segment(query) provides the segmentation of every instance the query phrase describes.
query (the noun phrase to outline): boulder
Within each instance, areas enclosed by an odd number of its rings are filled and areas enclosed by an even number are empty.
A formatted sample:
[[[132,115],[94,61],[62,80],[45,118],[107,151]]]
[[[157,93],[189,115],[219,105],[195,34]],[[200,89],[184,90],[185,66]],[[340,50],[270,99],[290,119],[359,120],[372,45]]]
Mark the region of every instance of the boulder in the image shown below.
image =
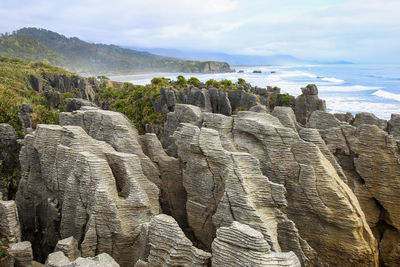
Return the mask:
[[[379,127],[380,129],[385,130],[387,129],[387,121],[382,119],[377,118],[374,114],[365,112],[360,113],[356,114],[355,118],[352,124],[356,127],[360,126],[362,124],[375,125]]]
[[[58,109],[60,107],[61,101],[61,94],[58,92],[49,91],[45,91],[44,94],[49,104],[49,107],[52,109]]]
[[[334,127],[338,127],[341,125],[341,121],[336,118],[333,114],[318,110],[313,112],[312,112],[307,123],[307,128],[326,129]]]
[[[230,227],[222,227],[217,230],[217,235],[212,244],[212,249],[213,255],[212,262],[212,266],[252,267],[255,266],[281,266],[300,267],[301,265],[296,255],[292,252],[284,253],[270,252],[268,248],[269,247],[262,234],[247,225],[234,221]]]

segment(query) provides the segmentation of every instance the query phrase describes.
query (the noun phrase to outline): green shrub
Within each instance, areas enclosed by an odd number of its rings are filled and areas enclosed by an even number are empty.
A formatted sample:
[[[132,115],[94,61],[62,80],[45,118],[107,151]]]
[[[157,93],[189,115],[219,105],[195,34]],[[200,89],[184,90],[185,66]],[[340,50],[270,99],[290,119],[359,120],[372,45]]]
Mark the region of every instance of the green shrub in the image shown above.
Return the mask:
[[[292,105],[292,97],[287,93],[283,94],[278,94],[278,97],[277,95],[279,105],[290,106]]]
[[[188,84],[192,85],[196,87],[198,87],[200,83],[200,80],[199,79],[195,77],[191,77],[188,81]]]

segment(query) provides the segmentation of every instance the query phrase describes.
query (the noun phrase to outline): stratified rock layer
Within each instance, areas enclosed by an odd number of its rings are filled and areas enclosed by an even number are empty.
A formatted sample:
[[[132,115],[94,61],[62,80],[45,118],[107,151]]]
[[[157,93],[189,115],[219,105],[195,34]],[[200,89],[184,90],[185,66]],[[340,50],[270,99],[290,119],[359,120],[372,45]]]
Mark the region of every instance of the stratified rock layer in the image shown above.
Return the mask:
[[[193,246],[190,240],[187,238],[179,227],[177,223],[172,217],[162,214],[154,217],[149,224],[148,233],[148,244],[150,247],[149,255],[147,259],[147,263],[141,262],[137,266],[203,266],[207,266],[212,254],[203,251]]]
[[[268,244],[261,233],[246,225],[235,222],[234,221],[230,227],[222,227],[217,230],[217,235],[212,244],[212,249],[213,255],[212,262],[212,266],[216,266],[220,267],[227,266],[248,267],[275,266],[300,267],[301,265],[297,257],[293,252],[283,253],[270,252]]]
[[[129,266],[143,255],[144,246],[140,238],[141,224],[149,222],[151,218],[159,212],[158,196],[159,191],[156,185],[147,179],[142,170],[140,159],[137,155],[117,152],[108,144],[91,138],[81,127],[75,126],[38,125],[34,135],[26,135],[20,156],[22,176],[16,200],[20,217],[23,239],[32,241],[35,256],[43,262],[48,253],[52,252],[58,240],[72,236],[79,242],[83,257],[92,257],[99,253],[108,253],[123,266]]]
[[[373,116],[362,114],[357,116],[354,125],[359,125],[356,127],[346,124],[338,126],[330,125],[316,125],[327,146],[334,155],[341,166],[348,180],[348,184],[357,197],[364,212],[368,223],[379,242],[381,261],[387,266],[397,266],[400,259],[400,253],[397,248],[400,241],[400,214],[398,208],[400,204],[400,156],[398,144],[393,136],[382,130],[385,126],[382,120],[377,121]],[[372,120],[364,119],[368,118]]]

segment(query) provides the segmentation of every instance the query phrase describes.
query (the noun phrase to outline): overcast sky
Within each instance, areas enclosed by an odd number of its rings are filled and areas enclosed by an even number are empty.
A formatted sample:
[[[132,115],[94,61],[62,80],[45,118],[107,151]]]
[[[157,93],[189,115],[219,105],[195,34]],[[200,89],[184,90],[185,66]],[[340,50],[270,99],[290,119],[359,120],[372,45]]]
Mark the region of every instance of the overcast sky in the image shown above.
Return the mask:
[[[184,49],[255,55],[289,54],[303,59],[322,60],[348,60],[358,62],[400,63],[400,0],[186,0],[147,0],[143,1],[131,0],[70,0],[66,1],[50,0],[0,0],[0,32],[8,32],[24,27],[38,27],[52,30],[70,37],[75,36],[87,41],[138,47]]]

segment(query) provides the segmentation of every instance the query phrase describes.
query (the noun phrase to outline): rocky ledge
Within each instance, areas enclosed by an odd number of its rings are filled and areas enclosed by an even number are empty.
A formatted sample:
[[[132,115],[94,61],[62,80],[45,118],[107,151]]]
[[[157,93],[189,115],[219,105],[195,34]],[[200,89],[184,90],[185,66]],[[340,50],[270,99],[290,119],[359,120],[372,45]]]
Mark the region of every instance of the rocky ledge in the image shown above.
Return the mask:
[[[40,265],[55,266],[400,266],[400,186],[399,115],[393,115],[389,122],[376,118],[373,114],[363,113],[355,115],[326,113],[325,102],[318,98],[317,87],[307,86],[300,97],[293,99],[293,107],[256,104],[234,114],[232,106],[245,104],[251,92],[231,93],[212,89],[184,92],[163,90],[155,106],[166,113],[161,142],[153,132],[140,135],[127,117],[117,112],[103,110],[81,100],[71,100],[71,108],[60,114],[60,125],[39,125],[18,142],[10,126],[1,125],[2,144],[19,149],[15,144],[20,144],[19,161],[21,176],[15,200],[0,201],[0,237],[7,252],[2,260],[6,264],[20,266]],[[258,93],[267,99],[275,92],[270,88]],[[176,93],[184,104],[175,103]],[[3,158],[14,161],[8,154],[2,153]]]

